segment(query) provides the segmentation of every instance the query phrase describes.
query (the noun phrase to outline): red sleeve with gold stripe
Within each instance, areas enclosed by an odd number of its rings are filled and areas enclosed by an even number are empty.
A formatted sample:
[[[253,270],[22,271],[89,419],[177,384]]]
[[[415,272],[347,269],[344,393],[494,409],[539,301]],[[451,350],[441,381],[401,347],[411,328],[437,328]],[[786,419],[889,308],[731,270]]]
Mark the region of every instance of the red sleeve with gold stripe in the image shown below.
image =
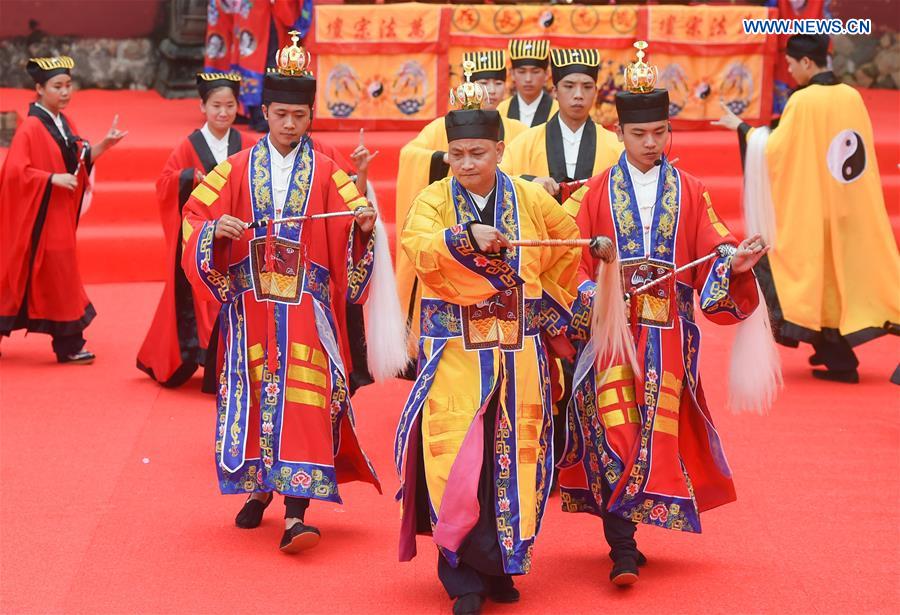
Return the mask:
[[[193,191],[185,206],[182,224],[182,267],[189,281],[195,288],[205,290],[217,301],[224,303],[230,299],[230,287],[227,271],[227,251],[229,239],[215,240],[215,232],[216,222],[221,215],[232,212],[232,191],[229,179],[232,171],[232,164],[226,159],[214,168]]]
[[[338,242],[329,242],[332,247],[332,275],[338,284],[338,289],[346,289],[346,299],[351,303],[361,304],[365,302],[374,264],[375,231],[365,234],[360,231],[354,221],[349,221],[345,230],[346,238],[342,244]],[[345,171],[339,169],[332,161],[332,173],[327,194],[326,211],[338,211],[349,208],[353,210],[369,205],[366,197],[360,194],[357,188]],[[334,251],[341,246],[340,252]]]
[[[693,285],[700,296],[700,308],[709,319],[718,324],[734,324],[748,317],[757,307],[759,298],[755,277],[752,270],[739,274],[734,274],[731,269],[731,255],[718,257],[696,268]],[[695,196],[696,204],[690,213],[695,217],[695,234],[691,259],[698,258],[710,253],[720,244],[738,245],[738,241],[719,218],[712,205],[708,191],[699,183],[690,196],[700,192],[699,198]]]

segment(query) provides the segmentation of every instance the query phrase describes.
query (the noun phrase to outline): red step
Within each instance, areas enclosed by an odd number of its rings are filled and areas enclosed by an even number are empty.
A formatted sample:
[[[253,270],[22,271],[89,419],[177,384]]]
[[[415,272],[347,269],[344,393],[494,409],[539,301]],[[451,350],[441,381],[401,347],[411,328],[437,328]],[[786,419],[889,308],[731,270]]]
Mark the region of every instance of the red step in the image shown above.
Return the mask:
[[[77,246],[79,262],[83,279],[87,283],[125,282],[140,281],[156,281],[164,279],[167,259],[164,237],[159,222],[140,224],[122,224],[93,226],[85,225],[80,226],[77,233]]]
[[[83,214],[81,226],[92,226],[143,224],[161,224],[155,190],[155,181],[95,181],[93,197],[89,209]]]

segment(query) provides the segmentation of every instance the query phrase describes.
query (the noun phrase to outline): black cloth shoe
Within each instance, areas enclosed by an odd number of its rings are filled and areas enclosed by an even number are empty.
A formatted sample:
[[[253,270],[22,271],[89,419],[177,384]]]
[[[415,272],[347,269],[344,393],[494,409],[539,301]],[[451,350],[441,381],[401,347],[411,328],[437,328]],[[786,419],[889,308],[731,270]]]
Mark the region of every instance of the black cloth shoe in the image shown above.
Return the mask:
[[[814,369],[812,372],[813,377],[821,380],[853,384],[859,383],[859,375],[857,369],[843,370]]]
[[[457,598],[453,606],[453,615],[480,615],[484,599],[480,594],[474,593],[468,593]]]
[[[514,603],[520,601],[520,592],[514,587],[514,583],[512,577],[508,575],[502,576],[487,576],[485,578],[488,589],[487,597],[494,602],[499,603]]]
[[[268,498],[264,501],[248,498],[244,505],[235,518],[235,525],[240,528],[245,529],[252,529],[258,527],[261,523],[264,511],[272,501],[273,497],[272,491],[270,492]]]
[[[320,539],[320,531],[313,526],[307,525],[302,522],[297,522],[292,527],[285,531],[281,540],[279,548],[282,552],[292,554],[315,547],[318,543]]]
[[[808,359],[808,361],[811,366],[815,366],[824,365],[825,363],[824,359],[820,358],[818,354],[814,352]]]
[[[65,363],[87,365],[93,363],[96,357],[95,353],[85,350],[81,350],[77,352],[63,356],[58,356],[57,359],[59,363]]]
[[[628,556],[630,557],[621,557],[619,560],[615,561],[609,576],[611,582],[615,585],[620,587],[624,587],[632,585],[638,580],[639,573],[638,569],[637,558]]]

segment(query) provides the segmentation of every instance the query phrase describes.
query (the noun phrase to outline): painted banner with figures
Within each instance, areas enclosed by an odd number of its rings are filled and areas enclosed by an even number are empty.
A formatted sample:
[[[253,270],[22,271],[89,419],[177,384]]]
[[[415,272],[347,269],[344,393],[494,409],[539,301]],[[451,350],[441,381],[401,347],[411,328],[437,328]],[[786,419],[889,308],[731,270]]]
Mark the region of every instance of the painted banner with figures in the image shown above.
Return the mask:
[[[416,129],[448,110],[448,90],[461,79],[460,59],[466,50],[506,48],[511,38],[542,38],[559,47],[587,47],[599,49],[603,61],[599,78],[599,93],[593,116],[606,126],[615,123],[614,95],[621,83],[624,67],[634,59],[633,43],[638,39],[650,42],[648,60],[659,67],[659,86],[670,90],[672,123],[680,127],[702,127],[720,115],[719,101],[754,123],[766,123],[771,117],[774,66],[777,44],[775,37],[743,34],[742,19],[777,17],[777,9],[754,6],[706,6],[440,5],[409,3],[377,5],[319,5],[307,45],[313,56],[314,70],[318,80],[316,125],[321,129]]]

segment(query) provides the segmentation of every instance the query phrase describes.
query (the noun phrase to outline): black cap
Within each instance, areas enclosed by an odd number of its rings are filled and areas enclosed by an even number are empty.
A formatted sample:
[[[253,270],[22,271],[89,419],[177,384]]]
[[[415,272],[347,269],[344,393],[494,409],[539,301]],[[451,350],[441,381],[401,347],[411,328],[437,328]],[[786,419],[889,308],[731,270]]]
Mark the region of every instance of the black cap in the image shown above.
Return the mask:
[[[667,90],[658,88],[646,93],[639,93],[624,91],[620,91],[615,94],[615,102],[619,124],[652,122],[669,119],[669,96]]]
[[[239,95],[241,79],[240,75],[233,73],[211,72],[207,73],[198,73],[196,79],[198,89],[201,99],[205,102],[211,92],[216,89],[222,87],[227,87],[233,90],[235,97]]]
[[[791,36],[788,40],[786,50],[786,54],[790,57],[798,61],[804,57],[808,57],[812,61],[818,66],[823,67],[827,65],[828,50],[830,41],[829,35],[815,35],[799,34]]]
[[[448,142],[460,139],[487,139],[495,142],[500,141],[500,133],[502,124],[500,114],[495,110],[470,109],[466,110],[452,110],[445,117],[445,126],[447,134]]]
[[[30,58],[26,65],[26,70],[36,84],[42,85],[52,78],[58,75],[63,74],[71,75],[71,69],[74,68],[74,61],[71,57],[65,56],[58,57]]]
[[[307,104],[311,106],[314,104],[316,91],[316,79],[310,76],[294,76],[284,75],[270,68],[264,78],[262,97],[263,104],[268,105],[274,102],[279,102],[289,104]]]

